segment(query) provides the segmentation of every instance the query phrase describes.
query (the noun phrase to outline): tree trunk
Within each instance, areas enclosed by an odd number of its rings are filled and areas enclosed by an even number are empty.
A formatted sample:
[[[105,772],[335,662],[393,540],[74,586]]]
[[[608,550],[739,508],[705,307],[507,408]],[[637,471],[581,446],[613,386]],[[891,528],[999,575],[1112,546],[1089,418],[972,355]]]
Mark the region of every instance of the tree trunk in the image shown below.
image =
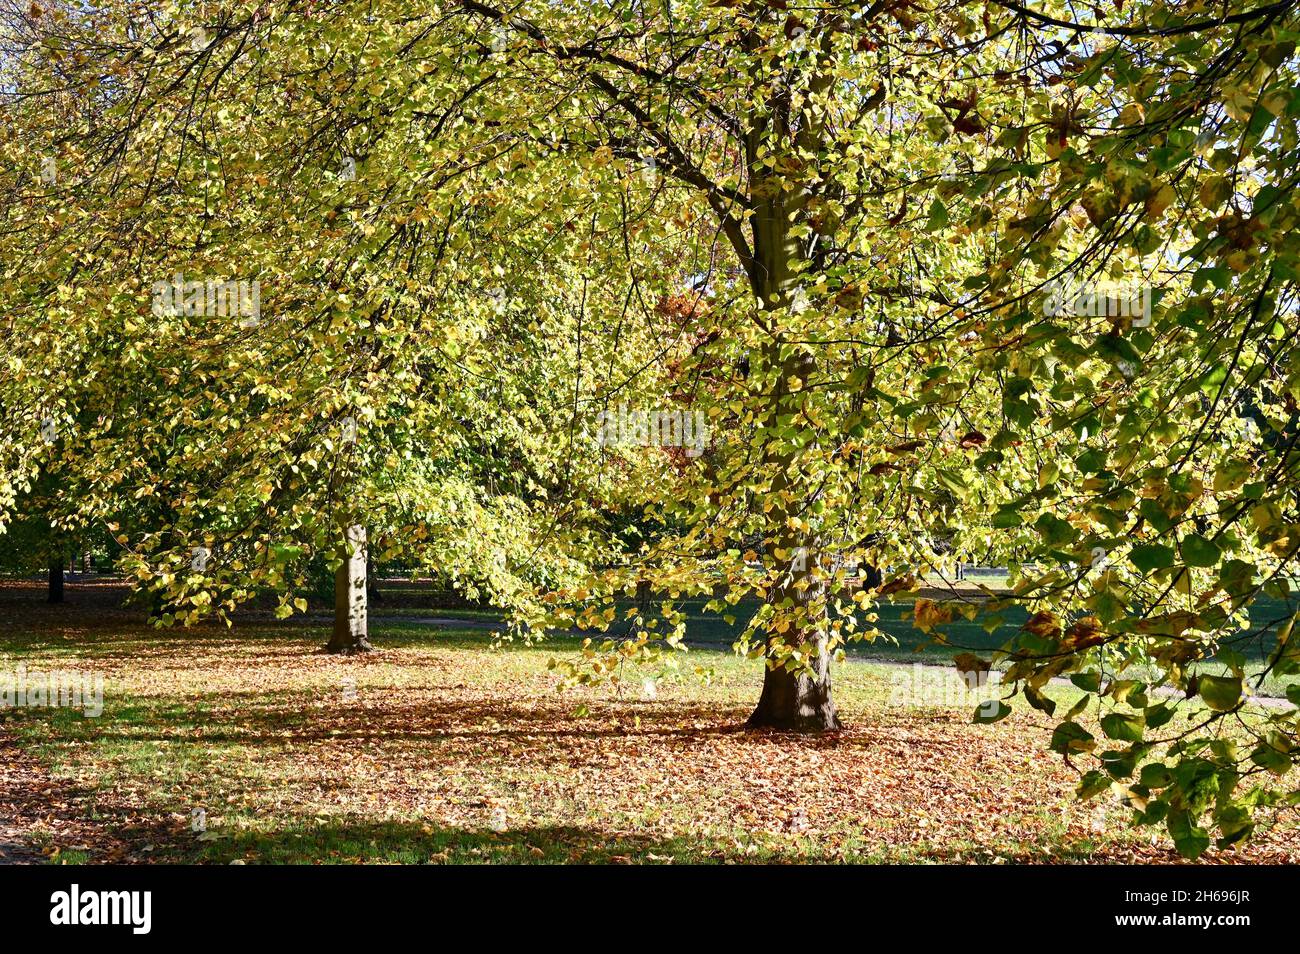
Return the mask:
[[[48,567],[48,602],[53,604],[64,602],[64,578],[63,559],[61,555],[50,556]]]
[[[367,597],[370,602],[379,603],[384,602],[384,597],[378,583],[376,575],[372,571],[368,564],[367,569],[366,585]]]
[[[766,544],[788,562],[788,571],[767,595],[772,606],[793,609],[794,625],[783,634],[769,633],[763,691],[747,725],[799,732],[833,731],[841,728],[832,699],[824,584],[817,579],[821,558],[819,534],[806,528],[792,531],[790,518],[801,509],[813,488],[793,482],[806,480],[799,467],[800,450],[794,448],[776,449],[764,447],[764,462],[773,476],[768,495]],[[770,310],[769,339],[763,347],[765,366],[780,369],[771,394],[771,426],[776,429],[782,419],[802,413],[807,398],[802,386],[792,393],[788,383],[794,379],[806,384],[816,378],[816,360],[812,351],[787,341],[785,324],[806,306],[805,277],[815,243],[808,244],[796,223],[811,195],[805,184],[790,191],[762,155],[764,143],[794,143],[795,148],[813,156],[821,149],[822,121],[810,115],[795,130],[791,123],[791,100],[786,90],[774,98],[771,110],[746,132],[746,161],[750,174],[750,196],[756,199],[750,224],[753,256],[748,269],[751,288],[762,309]],[[774,645],[798,646],[813,662],[801,675],[774,665]],[[810,87],[816,93],[834,81],[832,69],[821,70]]]
[[[838,730],[842,727],[837,715],[831,692],[830,655],[825,646],[825,639],[819,637],[815,662],[811,673],[795,674],[784,668],[766,668],[760,701],[746,723],[748,727],[807,733]]]
[[[327,649],[330,653],[351,654],[369,651],[373,648],[368,639],[368,620],[366,582],[368,557],[366,530],[362,525],[351,525],[346,530],[341,564],[336,573],[335,588],[335,609],[333,631]]]
[[[769,651],[760,701],[746,723],[749,728],[765,728],[808,733],[841,729],[831,694],[830,655],[827,645],[825,588],[816,578],[821,559],[820,542],[815,534],[789,529],[789,506],[779,503],[769,511],[770,538],[775,550],[789,566],[780,584],[773,588],[768,596],[773,606],[793,605],[801,615],[795,629],[769,637],[769,647],[782,642],[811,652],[813,660],[810,670],[798,673],[771,664],[775,658]],[[781,362],[782,371],[774,396],[776,413],[787,413],[800,399],[786,392],[785,382],[794,376],[807,382],[812,376],[815,366],[810,354],[799,354]],[[795,460],[789,452],[767,458],[776,466],[770,496],[779,501],[789,492],[801,490],[791,486],[788,473]],[[780,357],[778,348],[769,349],[769,359]]]

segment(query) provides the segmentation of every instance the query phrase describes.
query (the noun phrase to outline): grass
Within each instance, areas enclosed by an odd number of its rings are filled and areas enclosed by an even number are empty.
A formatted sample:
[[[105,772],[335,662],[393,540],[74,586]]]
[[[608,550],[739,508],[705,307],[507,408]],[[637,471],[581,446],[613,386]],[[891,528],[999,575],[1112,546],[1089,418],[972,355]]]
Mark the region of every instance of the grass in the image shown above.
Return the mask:
[[[987,657],[1008,642],[1022,627],[1028,615],[1018,608],[1001,612],[1004,621],[992,631],[985,630],[981,621],[958,620],[938,627],[943,643],[916,629],[910,620],[911,600],[907,599],[881,603],[875,611],[879,617],[873,625],[882,634],[872,641],[853,641],[844,650],[852,659],[948,665],[957,654],[970,651]],[[707,599],[679,599],[675,604],[687,617],[687,643],[696,647],[722,649],[732,645],[760,605],[756,600],[745,600],[729,610],[736,622],[728,623],[722,614],[705,609]],[[1251,638],[1234,641],[1232,648],[1246,657],[1246,675],[1253,678],[1265,668],[1267,656],[1275,647],[1274,633],[1278,622],[1295,613],[1295,605],[1272,597],[1260,597],[1251,608]],[[1296,677],[1281,679],[1269,675],[1254,691],[1263,696],[1285,697],[1287,685],[1297,681]],[[500,619],[482,610],[430,610],[428,616],[481,620]],[[1204,674],[1219,675],[1227,670],[1212,657],[1198,667]],[[1130,676],[1155,678],[1154,670],[1135,667],[1129,670]],[[617,622],[610,632],[617,635],[626,631]],[[618,619],[631,603],[620,605]],[[411,616],[410,609],[401,614]]]
[[[1046,749],[1049,720],[1028,709],[993,727],[970,725],[971,700],[957,698],[949,704],[900,705],[897,690],[910,671],[864,661],[836,666],[836,701],[849,728],[833,737],[800,737],[738,731],[757,696],[760,673],[754,664],[708,646],[691,650],[680,669],[663,673],[649,699],[639,672],[614,685],[558,693],[548,661],[577,654],[575,638],[496,648],[483,630],[449,631],[392,620],[374,621],[379,653],[345,659],[322,654],[323,626],[253,625],[159,633],[123,617],[66,609],[8,614],[0,668],[76,666],[105,675],[105,710],[98,720],[67,710],[11,710],[2,724],[55,780],[48,828],[32,832],[46,852],[65,862],[110,860],[268,863],[905,861],[1176,861],[1165,841],[1128,829],[1123,808],[1107,797],[1080,805],[1073,800],[1074,773]],[[1217,860],[1295,860],[1300,854],[1294,815],[1286,815],[1247,851],[1216,853]],[[61,813],[89,823],[69,835],[58,826]],[[1052,694],[1068,705],[1075,691],[1053,686]],[[202,809],[206,830],[194,830],[194,810]]]

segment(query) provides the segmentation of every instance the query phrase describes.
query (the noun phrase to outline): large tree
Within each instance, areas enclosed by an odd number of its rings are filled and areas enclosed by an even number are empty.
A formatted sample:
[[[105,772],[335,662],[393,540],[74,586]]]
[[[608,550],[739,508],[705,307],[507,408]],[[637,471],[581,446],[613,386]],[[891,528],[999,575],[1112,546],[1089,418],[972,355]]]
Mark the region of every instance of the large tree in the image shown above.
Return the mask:
[[[531,85],[489,106],[492,130],[554,128],[570,149],[657,170],[710,225],[732,266],[716,278],[691,365],[719,439],[713,455],[664,496],[664,540],[630,571],[671,589],[760,593],[768,605],[755,619],[767,664],[763,695],[750,723],[797,729],[835,728],[827,655],[856,625],[839,598],[845,583],[812,554],[847,550],[895,571],[863,604],[972,549],[1021,557],[1011,593],[981,604],[915,602],[915,622],[924,629],[1022,604],[1031,621],[1004,649],[1009,684],[1050,715],[1049,680],[1065,674],[1100,701],[1103,743],[1065,712],[1051,744],[1068,757],[1095,754],[1080,793],[1118,787],[1143,821],[1165,823],[1182,851],[1194,855],[1210,842],[1201,820],[1209,812],[1225,845],[1250,834],[1256,807],[1295,799],[1257,776],[1288,774],[1296,748],[1295,714],[1250,707],[1237,642],[1264,638],[1245,614],[1260,593],[1288,594],[1297,546],[1295,411],[1298,359],[1283,322],[1295,311],[1297,118],[1294,4],[1135,4],[1079,21],[1069,5],[841,3],[795,9],[769,2],[587,5],[566,14],[550,5],[462,3],[507,65],[482,67],[494,80],[523,72]],[[1298,655],[1282,625],[1268,671],[1294,674]],[[681,226],[681,200],[670,215],[633,224],[637,240]],[[611,573],[607,593],[630,578]]]

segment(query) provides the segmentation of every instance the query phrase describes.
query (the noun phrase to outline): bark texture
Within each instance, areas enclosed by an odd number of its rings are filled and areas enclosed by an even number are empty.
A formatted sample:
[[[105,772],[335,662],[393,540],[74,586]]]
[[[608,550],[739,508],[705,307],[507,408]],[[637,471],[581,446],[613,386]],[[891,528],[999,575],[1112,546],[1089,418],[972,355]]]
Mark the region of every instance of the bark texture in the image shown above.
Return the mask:
[[[330,653],[351,654],[369,651],[373,648],[368,639],[367,567],[368,563],[367,536],[364,526],[353,524],[346,529],[341,565],[336,572],[335,587],[335,607],[333,631],[327,649]]]
[[[822,639],[817,648],[817,657],[811,673],[795,674],[783,668],[766,668],[760,701],[746,724],[753,728],[769,728],[785,731],[808,733],[839,730],[841,726],[831,694],[830,656]]]

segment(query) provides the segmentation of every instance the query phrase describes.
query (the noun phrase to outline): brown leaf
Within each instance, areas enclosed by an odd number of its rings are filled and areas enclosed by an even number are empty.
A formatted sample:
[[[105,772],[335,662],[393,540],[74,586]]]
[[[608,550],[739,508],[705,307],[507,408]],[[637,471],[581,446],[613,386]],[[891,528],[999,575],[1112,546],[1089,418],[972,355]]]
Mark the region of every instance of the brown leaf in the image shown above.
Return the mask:
[[[1029,618],[1023,628],[1034,635],[1042,637],[1052,637],[1060,634],[1061,626],[1055,614],[1049,611],[1040,611]]]
[[[984,673],[991,670],[991,664],[970,653],[963,652],[952,657],[954,665],[961,673]]]

